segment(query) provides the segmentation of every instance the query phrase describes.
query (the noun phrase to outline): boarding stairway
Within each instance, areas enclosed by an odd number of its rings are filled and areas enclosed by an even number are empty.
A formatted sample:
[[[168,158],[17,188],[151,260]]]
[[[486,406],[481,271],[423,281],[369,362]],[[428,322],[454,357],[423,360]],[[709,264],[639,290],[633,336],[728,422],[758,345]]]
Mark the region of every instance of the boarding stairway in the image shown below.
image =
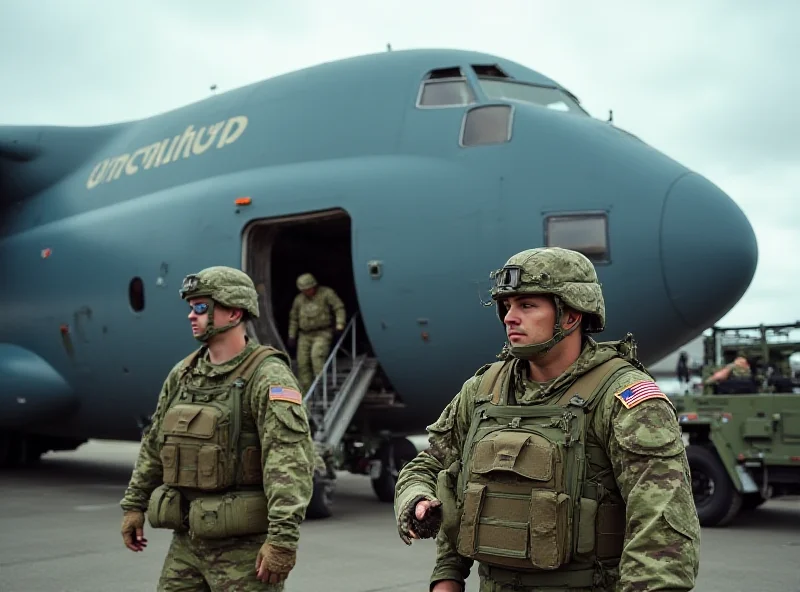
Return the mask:
[[[355,313],[334,345],[322,369],[304,396],[304,402],[316,427],[314,439],[329,449],[337,447],[342,440],[353,418],[362,404],[372,407],[395,406],[394,393],[372,392],[371,386],[379,367],[377,359],[356,352],[356,323],[359,313]]]

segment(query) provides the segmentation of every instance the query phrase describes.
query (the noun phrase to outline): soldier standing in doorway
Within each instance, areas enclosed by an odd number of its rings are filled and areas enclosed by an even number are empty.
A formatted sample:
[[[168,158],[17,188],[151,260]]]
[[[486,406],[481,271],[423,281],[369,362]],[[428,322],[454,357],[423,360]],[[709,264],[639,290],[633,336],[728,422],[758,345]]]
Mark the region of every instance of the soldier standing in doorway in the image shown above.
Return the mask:
[[[288,346],[297,348],[296,353],[298,368],[297,376],[303,394],[307,393],[316,375],[320,373],[330,351],[335,333],[343,331],[346,319],[346,312],[343,302],[332,288],[325,286],[319,286],[314,276],[308,272],[298,276],[296,287],[301,293],[295,297],[290,313],[288,336]]]

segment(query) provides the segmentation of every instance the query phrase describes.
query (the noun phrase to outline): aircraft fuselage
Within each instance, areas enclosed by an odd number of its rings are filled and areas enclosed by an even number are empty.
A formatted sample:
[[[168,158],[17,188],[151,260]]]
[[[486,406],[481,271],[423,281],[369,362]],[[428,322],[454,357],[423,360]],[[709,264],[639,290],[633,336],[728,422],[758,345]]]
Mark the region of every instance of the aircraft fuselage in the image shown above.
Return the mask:
[[[555,82],[508,60],[467,52],[391,52],[323,65],[236,90],[146,120],[93,129],[0,128],[0,138],[17,137],[37,155],[0,171],[0,280],[4,318],[0,328],[0,421],[5,429],[76,438],[139,439],[140,421],[152,413],[161,384],[171,368],[196,347],[178,291],[183,276],[214,264],[248,268],[248,259],[281,271],[282,282],[259,281],[263,305],[296,294],[292,274],[312,268],[323,282],[351,288],[348,317],[358,310],[371,349],[406,407],[386,417],[386,426],[411,433],[432,422],[466,379],[501,350],[506,334],[493,309],[480,305],[488,296],[488,274],[518,250],[549,244],[585,249],[594,258],[607,303],[607,329],[598,339],[618,339],[632,331],[644,363],[655,362],[723,316],[743,294],[754,273],[757,253],[753,231],[736,204],[708,181],[624,131],[580,113],[564,113],[530,101],[487,97],[472,64],[496,64],[515,80],[560,90]],[[350,221],[341,247],[350,259],[348,269],[326,276],[325,249],[307,249],[299,260],[260,258],[247,243],[248,230],[258,221],[323,212],[340,212]],[[441,68],[459,68],[474,102],[431,108],[418,104],[426,74]],[[510,118],[498,108],[478,121],[469,120],[470,109],[487,105],[511,105]],[[275,307],[275,326],[285,323],[286,306]]]

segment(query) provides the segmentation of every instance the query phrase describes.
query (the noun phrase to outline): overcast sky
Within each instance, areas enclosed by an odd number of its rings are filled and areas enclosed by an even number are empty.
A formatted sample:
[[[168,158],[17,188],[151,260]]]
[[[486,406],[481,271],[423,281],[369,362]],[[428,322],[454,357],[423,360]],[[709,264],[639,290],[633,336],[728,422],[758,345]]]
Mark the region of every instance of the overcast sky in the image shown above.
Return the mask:
[[[319,62],[392,48],[449,47],[484,51],[512,59],[552,77],[575,93],[593,115],[603,118],[613,108],[615,123],[715,182],[739,204],[754,225],[759,245],[759,265],[753,282],[743,299],[720,323],[790,322],[800,318],[800,207],[797,200],[800,187],[800,48],[795,27],[800,20],[800,0],[765,0],[757,2],[710,0],[503,1],[395,0],[348,1],[312,0],[140,0],[136,3],[113,0],[0,0],[0,123],[89,125],[146,117],[206,97],[213,82],[223,91]]]

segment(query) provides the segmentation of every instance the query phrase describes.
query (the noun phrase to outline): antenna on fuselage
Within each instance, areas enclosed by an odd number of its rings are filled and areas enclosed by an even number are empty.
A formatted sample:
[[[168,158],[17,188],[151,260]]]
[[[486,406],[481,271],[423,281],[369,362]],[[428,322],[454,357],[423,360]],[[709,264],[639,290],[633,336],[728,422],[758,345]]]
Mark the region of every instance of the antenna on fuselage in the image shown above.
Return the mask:
[[[607,122],[613,124],[613,110],[609,109],[609,116]]]
[[[391,43],[387,43],[386,46],[386,50],[387,52],[391,52],[392,50]]]
[[[217,90],[217,86],[216,84],[212,84],[210,87],[212,94],[215,94],[216,88]]]

